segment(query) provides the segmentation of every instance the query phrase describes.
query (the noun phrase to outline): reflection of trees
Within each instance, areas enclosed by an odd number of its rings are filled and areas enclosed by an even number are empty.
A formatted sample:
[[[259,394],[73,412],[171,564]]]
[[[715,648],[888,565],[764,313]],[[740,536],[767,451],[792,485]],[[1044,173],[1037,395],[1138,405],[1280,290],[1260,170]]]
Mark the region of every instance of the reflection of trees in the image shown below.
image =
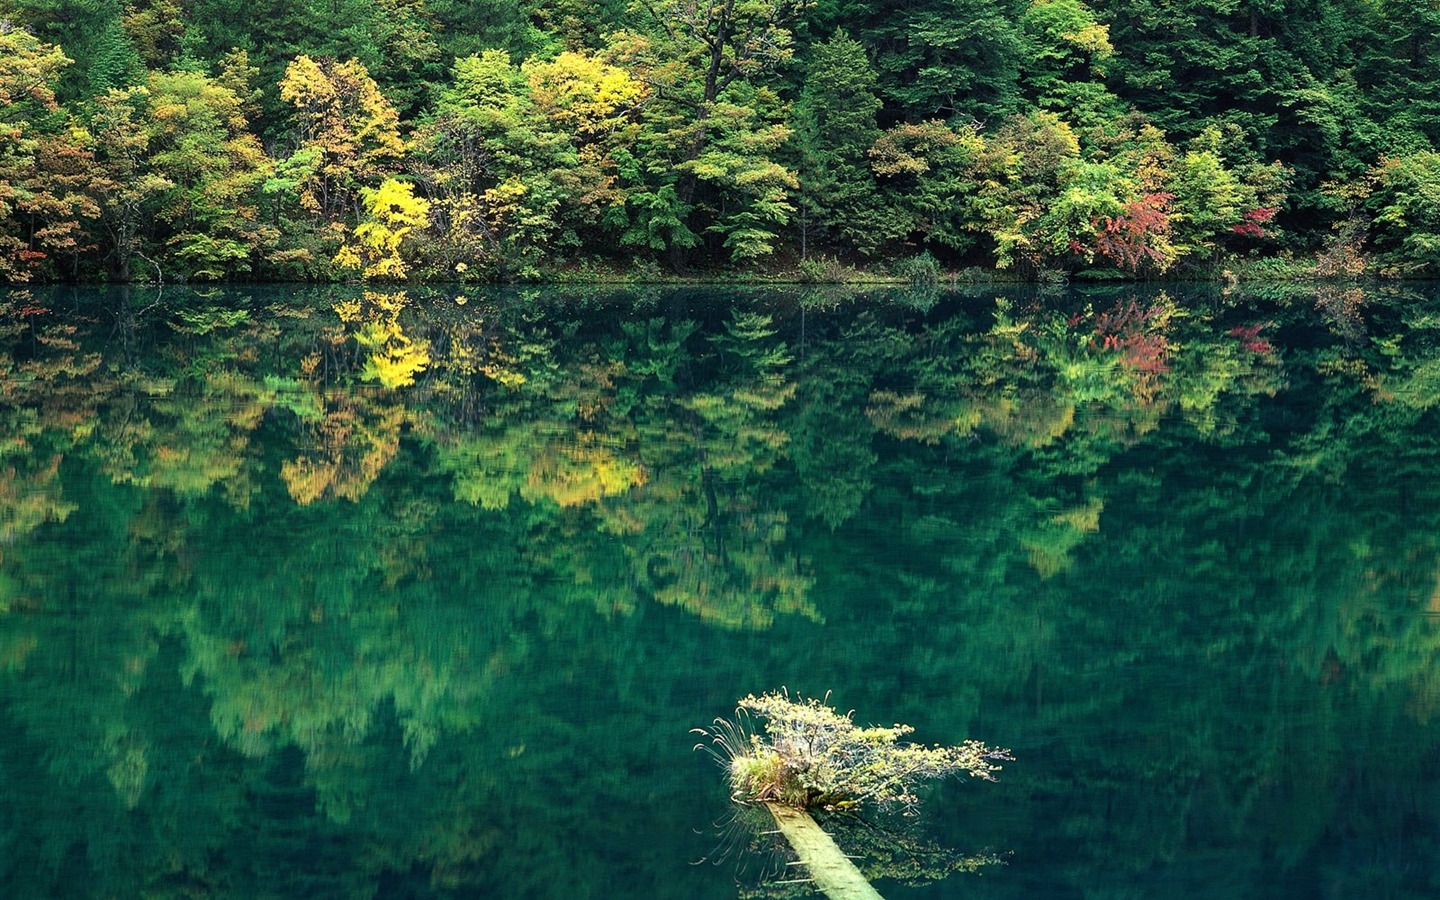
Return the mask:
[[[718,377],[703,390],[685,391],[657,410],[664,418],[645,418],[640,434],[657,438],[641,442],[651,480],[642,491],[609,505],[613,514],[638,524],[625,548],[640,587],[661,603],[680,606],[708,620],[733,627],[767,627],[777,614],[819,615],[807,597],[811,581],[785,546],[789,514],[763,496],[767,475],[782,458],[791,437],[777,419],[795,391],[785,371],[791,360],[766,315],[737,312],[716,337]]]
[[[79,435],[92,425],[90,420],[94,407],[89,384],[100,365],[100,355],[85,350],[76,338],[77,326],[60,321],[29,292],[19,291],[0,300],[0,337],[8,346],[0,354],[0,546],[12,543],[46,522],[62,521],[78,507],[65,498],[59,475],[60,465]],[[0,585],[0,611],[8,601]]]
[[[273,895],[338,885],[363,895],[386,873],[422,896],[503,884],[513,896],[553,890],[520,853],[552,869],[615,872],[627,852],[664,871],[663,847],[634,848],[629,824],[661,802],[684,808],[684,775],[663,771],[663,742],[684,731],[699,684],[778,683],[814,673],[945,734],[1024,734],[1015,795],[941,798],[957,820],[993,823],[984,840],[1046,858],[1045,871],[1098,894],[1145,893],[1153,870],[1206,881],[1191,896],[1233,896],[1300,870],[1350,888],[1362,875],[1394,896],[1427,896],[1427,801],[1384,796],[1394,774],[1434,787],[1427,760],[1440,700],[1440,524],[1433,480],[1440,350],[1433,302],[1412,296],[1402,305],[1340,297],[1271,307],[1180,313],[1184,297],[1096,294],[1078,313],[1022,303],[925,307],[808,308],[803,325],[783,301],[736,310],[626,308],[419,294],[392,316],[399,333],[430,356],[409,385],[366,379],[371,352],[331,310],[344,294],[316,292],[314,312],[264,306],[202,330],[167,288],[167,307],[112,344],[108,329],[60,319],[42,292],[6,301],[0,388],[0,716],[16,737],[0,743],[0,789],[17,810],[66,808],[65,822],[0,809],[0,882],[29,894]]]
[[[810,582],[785,545],[787,514],[761,498],[765,477],[781,458],[789,437],[774,421],[795,389],[781,374],[789,360],[763,316],[742,316],[720,337],[716,358],[695,358],[687,345],[695,326],[687,322],[671,327],[657,319],[625,325],[622,338],[603,354],[584,346],[570,359],[534,355],[510,378],[497,384],[487,414],[473,429],[451,429],[437,437],[440,466],[454,473],[456,497],[495,510],[506,509],[516,495],[538,511],[555,510],[556,514],[531,526],[532,556],[608,609],[632,607],[639,594],[733,627],[764,627],[777,612],[816,615],[806,596]],[[683,369],[717,366],[716,390],[688,390],[678,380]],[[616,578],[616,565],[629,570],[628,576]],[[542,342],[533,337],[519,341],[534,346]]]

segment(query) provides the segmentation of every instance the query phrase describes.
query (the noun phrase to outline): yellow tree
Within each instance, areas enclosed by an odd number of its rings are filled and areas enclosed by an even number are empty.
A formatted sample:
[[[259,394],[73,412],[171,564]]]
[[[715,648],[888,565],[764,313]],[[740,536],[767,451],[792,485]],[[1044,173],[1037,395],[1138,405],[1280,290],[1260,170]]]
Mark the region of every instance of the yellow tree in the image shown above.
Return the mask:
[[[423,198],[415,196],[412,184],[392,177],[385,180],[378,189],[363,188],[361,192],[365,213],[363,221],[355,227],[352,240],[347,240],[335,257],[336,264],[347,269],[360,269],[364,277],[395,280],[405,279],[407,267],[401,249],[408,236],[417,228],[423,229],[428,223],[431,204]]]
[[[358,213],[359,187],[393,174],[405,148],[398,130],[398,115],[361,62],[353,59],[344,63],[300,55],[289,66],[280,84],[281,98],[294,107],[301,148],[289,160],[302,208],[331,220]]]

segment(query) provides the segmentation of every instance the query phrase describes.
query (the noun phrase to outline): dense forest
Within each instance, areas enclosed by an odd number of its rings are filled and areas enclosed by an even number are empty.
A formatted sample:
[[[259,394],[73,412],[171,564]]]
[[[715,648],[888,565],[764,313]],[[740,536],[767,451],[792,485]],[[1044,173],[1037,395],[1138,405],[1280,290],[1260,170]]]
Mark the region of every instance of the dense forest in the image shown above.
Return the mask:
[[[785,273],[814,281],[842,278],[858,269],[914,278],[973,267],[1024,277],[1206,275],[1287,271],[1326,276],[1433,274],[1440,266],[1440,12],[1436,0],[968,0],[295,0],[0,0],[0,280],[501,280],[709,273]]]

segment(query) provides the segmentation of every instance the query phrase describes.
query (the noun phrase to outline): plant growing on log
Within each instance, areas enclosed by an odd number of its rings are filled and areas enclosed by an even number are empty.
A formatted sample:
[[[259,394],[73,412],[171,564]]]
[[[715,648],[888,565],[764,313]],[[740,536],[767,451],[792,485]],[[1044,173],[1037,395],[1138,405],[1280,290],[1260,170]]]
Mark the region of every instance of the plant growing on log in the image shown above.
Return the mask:
[[[746,802],[774,802],[800,809],[849,809],[871,802],[883,808],[911,809],[920,802],[915,790],[924,782],[961,774],[992,781],[1002,762],[1013,759],[1009,752],[972,740],[956,746],[927,746],[900,741],[915,729],[907,725],[859,727],[852,721],[853,711],[842,715],[821,699],[791,697],[783,691],[740,699],[735,720],[717,718],[711,727],[692,730],[710,740],[696,745],[710,751],[727,770],[735,800]],[[757,717],[764,720],[763,734],[756,732],[750,723]]]

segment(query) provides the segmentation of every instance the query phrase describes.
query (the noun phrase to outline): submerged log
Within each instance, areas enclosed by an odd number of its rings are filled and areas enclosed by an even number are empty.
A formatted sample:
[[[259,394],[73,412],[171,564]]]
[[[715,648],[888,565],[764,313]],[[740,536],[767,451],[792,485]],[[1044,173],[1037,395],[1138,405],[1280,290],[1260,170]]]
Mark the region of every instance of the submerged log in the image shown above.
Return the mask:
[[[832,900],[884,900],[881,896],[862,874],[852,860],[843,854],[834,841],[807,812],[773,802],[766,802],[765,806],[770,811],[778,827],[810,874],[816,887]]]

